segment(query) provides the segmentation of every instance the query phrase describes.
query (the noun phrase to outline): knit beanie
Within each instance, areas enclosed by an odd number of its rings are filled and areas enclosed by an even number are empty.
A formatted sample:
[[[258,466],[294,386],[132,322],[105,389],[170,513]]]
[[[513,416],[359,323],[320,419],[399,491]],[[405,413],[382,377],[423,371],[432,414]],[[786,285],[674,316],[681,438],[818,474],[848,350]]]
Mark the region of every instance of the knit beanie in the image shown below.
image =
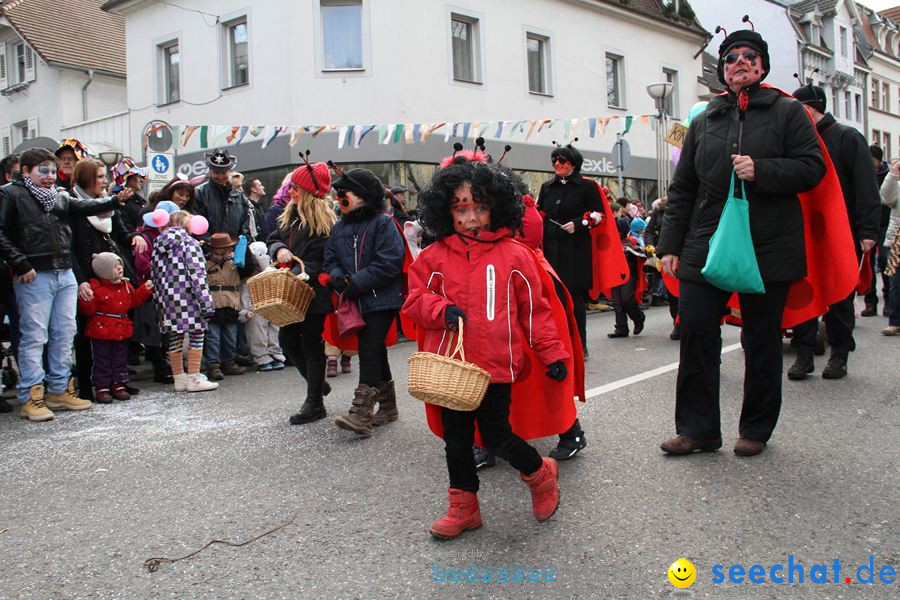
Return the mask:
[[[114,270],[117,264],[122,264],[122,259],[116,254],[109,252],[103,252],[94,256],[91,265],[94,272],[97,276],[105,280],[111,281],[115,281],[115,277]]]
[[[305,164],[300,166],[292,172],[290,179],[291,183],[319,198],[323,198],[327,195],[331,188],[331,175],[327,164],[323,162]]]
[[[357,168],[346,172],[343,176],[338,177],[331,185],[336,189],[346,189],[351,191],[364,200],[365,204],[376,207],[384,206],[385,189],[382,183],[374,173],[367,169]]]
[[[630,231],[633,232],[640,233],[646,229],[646,223],[641,217],[636,217],[632,219],[630,226]]]
[[[739,46],[747,46],[761,53],[763,72],[760,81],[764,80],[770,70],[770,62],[767,44],[760,34],[751,30],[737,30],[728,35],[719,47],[719,57],[717,67],[717,73],[719,81],[727,86],[728,84],[724,76],[724,56],[733,48]]]
[[[827,100],[825,92],[821,87],[810,84],[799,88],[792,93],[794,97],[803,104],[811,107],[824,114],[826,112]]]

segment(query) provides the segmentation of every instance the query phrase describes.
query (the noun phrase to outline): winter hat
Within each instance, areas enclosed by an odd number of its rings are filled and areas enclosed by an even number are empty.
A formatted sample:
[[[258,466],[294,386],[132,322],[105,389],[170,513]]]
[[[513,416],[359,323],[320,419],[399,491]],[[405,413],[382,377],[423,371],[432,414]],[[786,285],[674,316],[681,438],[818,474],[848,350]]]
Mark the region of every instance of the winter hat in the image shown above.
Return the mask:
[[[724,76],[724,57],[733,48],[739,46],[747,46],[761,53],[763,72],[760,81],[764,80],[770,70],[770,61],[768,51],[768,45],[759,33],[751,30],[737,30],[728,35],[719,47],[719,57],[717,67],[717,73],[719,81],[727,86],[727,82]]]
[[[115,281],[114,269],[119,264],[123,264],[122,259],[116,254],[109,252],[102,252],[93,257],[91,265],[94,272],[100,278],[111,281]]]
[[[323,198],[327,195],[331,188],[331,175],[327,164],[323,162],[305,164],[300,166],[293,171],[290,178],[291,183],[317,197]]]
[[[332,187],[336,190],[347,190],[351,191],[364,200],[365,204],[373,206],[380,206],[384,204],[385,189],[382,183],[374,173],[367,169],[357,168],[346,172],[332,183]]]
[[[579,150],[570,144],[554,148],[551,154],[551,161],[555,160],[558,157],[565,159],[573,165],[575,174],[579,172],[583,163],[583,157]]]
[[[810,84],[800,87],[792,93],[794,97],[803,104],[815,109],[819,112],[824,114],[826,112],[827,98],[824,91],[821,87]]]
[[[643,232],[646,228],[646,223],[641,217],[636,217],[632,219],[630,226],[630,231],[635,233],[639,233]]]

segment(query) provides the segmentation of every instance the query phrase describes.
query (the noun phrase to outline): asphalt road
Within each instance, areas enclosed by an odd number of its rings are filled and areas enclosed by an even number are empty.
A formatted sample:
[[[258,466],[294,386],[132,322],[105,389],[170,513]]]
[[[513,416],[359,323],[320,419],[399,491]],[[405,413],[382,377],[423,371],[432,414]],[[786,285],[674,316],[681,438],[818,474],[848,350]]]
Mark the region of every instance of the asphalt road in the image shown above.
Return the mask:
[[[785,382],[782,418],[766,452],[754,458],[736,458],[730,450],[735,439],[743,373],[741,349],[729,350],[722,359],[723,450],[675,459],[662,455],[657,444],[673,433],[675,369],[645,375],[679,359],[665,308],[653,308],[641,336],[611,341],[612,313],[589,316],[588,387],[602,391],[579,408],[589,447],[560,468],[561,505],[553,519],[540,525],[531,517],[529,491],[506,464],[480,472],[483,527],[449,543],[432,540],[425,529],[446,507],[446,475],[441,442],[428,431],[421,403],[401,393],[401,418],[365,440],[336,428],[331,418],[347,409],[357,373],[333,378],[328,419],[301,428],[287,424],[306,389],[295,370],[228,378],[218,392],[181,396],[150,383],[137,398],[39,424],[0,414],[0,598],[667,598],[674,590],[665,573],[673,561],[685,556],[698,570],[693,597],[824,598],[898,598],[898,585],[877,582],[884,564],[900,570],[898,495],[900,344],[879,334],[884,318],[858,319],[857,350],[851,357],[849,378],[829,382],[818,377],[825,360],[818,357],[816,374],[805,382]],[[215,545],[193,557],[148,571],[143,563],[151,557],[183,557],[217,538],[243,542],[287,522],[285,527],[241,548]],[[486,569],[520,570],[543,581],[449,581],[457,569],[470,576],[486,577]],[[771,567],[790,563],[804,569],[804,583],[771,583]],[[755,563],[763,568],[765,583],[731,583],[728,575],[733,564],[748,572]],[[396,380],[405,381],[406,358],[414,349],[408,342],[389,351]],[[857,568],[873,560],[875,583],[859,584]],[[815,564],[827,565],[827,584],[809,581]],[[725,346],[738,343],[739,330],[725,327]],[[544,438],[533,443],[545,455],[556,443]],[[623,386],[614,383],[642,373],[647,377]],[[834,559],[842,566],[835,584]],[[716,564],[724,582],[714,583]]]

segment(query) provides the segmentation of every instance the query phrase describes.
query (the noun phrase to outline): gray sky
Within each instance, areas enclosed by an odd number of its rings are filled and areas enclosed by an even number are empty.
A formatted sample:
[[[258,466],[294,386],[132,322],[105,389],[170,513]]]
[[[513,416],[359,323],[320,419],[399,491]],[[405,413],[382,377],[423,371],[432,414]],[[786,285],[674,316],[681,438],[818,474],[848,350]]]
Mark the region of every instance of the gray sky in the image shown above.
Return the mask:
[[[861,4],[877,11],[881,11],[898,5],[898,0],[864,0]]]

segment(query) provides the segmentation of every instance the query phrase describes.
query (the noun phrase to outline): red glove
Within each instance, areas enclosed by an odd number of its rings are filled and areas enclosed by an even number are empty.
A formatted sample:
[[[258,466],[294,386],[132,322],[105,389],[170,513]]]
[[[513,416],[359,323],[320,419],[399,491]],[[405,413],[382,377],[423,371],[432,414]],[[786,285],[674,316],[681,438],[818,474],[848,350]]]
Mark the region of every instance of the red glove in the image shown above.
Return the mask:
[[[324,287],[328,287],[332,283],[332,279],[330,275],[326,272],[321,272],[318,276],[317,281],[318,279],[319,284]]]
[[[536,204],[532,196],[528,194],[524,194],[522,197],[523,204],[527,207],[532,207],[536,205]]]

